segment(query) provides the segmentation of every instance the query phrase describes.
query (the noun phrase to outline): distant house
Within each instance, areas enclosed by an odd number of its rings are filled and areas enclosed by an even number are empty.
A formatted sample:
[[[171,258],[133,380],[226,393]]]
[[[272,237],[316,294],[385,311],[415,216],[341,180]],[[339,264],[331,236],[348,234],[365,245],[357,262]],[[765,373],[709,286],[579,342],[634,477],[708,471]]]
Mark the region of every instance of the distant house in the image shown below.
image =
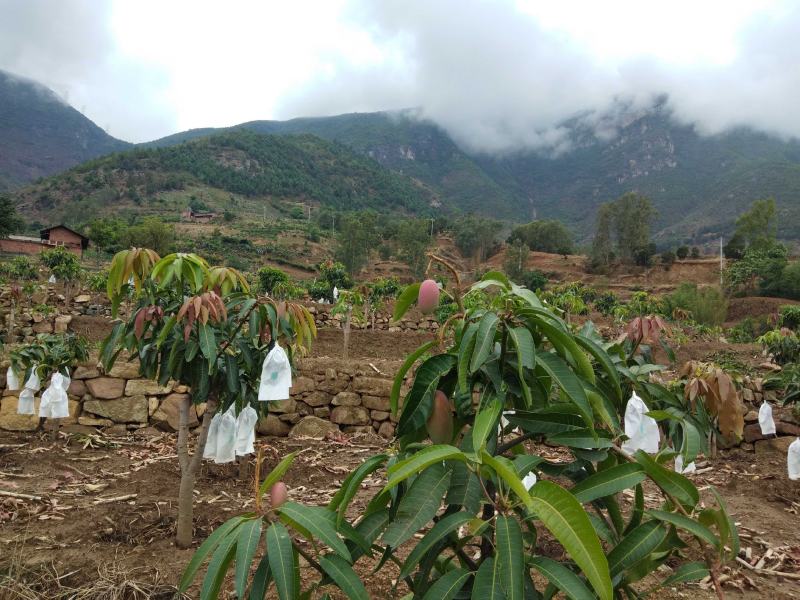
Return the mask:
[[[196,223],[209,223],[216,217],[216,213],[205,211],[196,211],[190,208],[180,214],[184,221]]]
[[[64,225],[58,225],[41,230],[39,238],[20,235],[10,235],[6,238],[0,240],[0,251],[9,253],[33,255],[55,247],[61,246],[80,257],[89,244],[90,239]]]

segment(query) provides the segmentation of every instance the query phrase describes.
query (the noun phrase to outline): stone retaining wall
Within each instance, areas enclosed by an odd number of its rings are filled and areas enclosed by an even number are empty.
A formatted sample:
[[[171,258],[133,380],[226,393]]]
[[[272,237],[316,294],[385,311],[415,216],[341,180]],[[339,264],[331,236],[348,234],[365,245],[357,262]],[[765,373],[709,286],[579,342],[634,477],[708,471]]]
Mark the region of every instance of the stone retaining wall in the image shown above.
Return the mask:
[[[381,373],[338,360],[324,358],[300,360],[289,400],[269,403],[269,414],[258,422],[258,433],[280,436],[323,436],[329,432],[371,431],[390,439],[394,435],[395,419],[389,413],[389,398],[394,374],[400,363],[385,361],[380,363]],[[70,417],[61,420],[61,424],[108,428],[118,433],[150,426],[169,431],[177,430],[179,422],[179,403],[187,397],[188,387],[174,383],[161,386],[151,380],[139,378],[137,362],[118,362],[108,374],[101,374],[93,364],[76,367],[68,392]],[[1,367],[2,397],[0,401],[0,429],[31,432],[39,426],[39,416],[17,415],[18,392],[5,390],[6,364]],[[191,426],[196,427],[205,407],[199,404],[190,411]]]
[[[383,330],[395,332],[400,331],[436,331],[440,326],[433,315],[423,315],[413,307],[398,323],[393,323],[391,319],[393,303],[389,303],[387,310],[376,313],[374,321],[371,316],[360,319],[364,322],[351,321],[351,329],[370,329]],[[303,303],[314,316],[317,327],[331,327],[340,328],[344,317],[342,314],[332,315],[332,305],[305,302]]]

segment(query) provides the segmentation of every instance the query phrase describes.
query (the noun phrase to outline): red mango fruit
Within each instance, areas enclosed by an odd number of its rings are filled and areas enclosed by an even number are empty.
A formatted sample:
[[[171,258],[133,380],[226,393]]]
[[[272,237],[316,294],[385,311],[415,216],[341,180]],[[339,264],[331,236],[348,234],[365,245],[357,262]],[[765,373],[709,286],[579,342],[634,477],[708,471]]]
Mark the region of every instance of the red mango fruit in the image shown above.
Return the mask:
[[[442,391],[437,390],[434,397],[433,404],[433,409],[429,418],[426,424],[426,428],[430,438],[434,444],[447,444],[451,442],[453,437],[453,419],[451,405],[450,401]]]
[[[439,287],[436,281],[429,279],[422,282],[419,289],[418,300],[418,306],[423,313],[424,314],[429,314],[437,308],[439,303],[440,291]]]
[[[269,493],[270,495],[270,504],[273,509],[279,508],[284,503],[285,503],[288,497],[288,491],[285,483],[279,481],[272,486]]]

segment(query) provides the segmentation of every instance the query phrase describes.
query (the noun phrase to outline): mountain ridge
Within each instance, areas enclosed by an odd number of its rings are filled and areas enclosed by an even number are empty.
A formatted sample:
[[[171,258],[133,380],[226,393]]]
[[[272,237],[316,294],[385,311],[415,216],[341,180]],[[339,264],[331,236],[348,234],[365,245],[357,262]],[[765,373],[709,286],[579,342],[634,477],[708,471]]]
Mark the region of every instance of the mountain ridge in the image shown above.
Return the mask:
[[[654,229],[655,239],[663,245],[681,242],[704,243],[731,232],[736,218],[756,198],[772,196],[778,201],[780,237],[800,240],[800,142],[787,141],[743,127],[712,136],[701,135],[694,125],[676,122],[663,97],[647,110],[633,111],[623,106],[608,115],[587,112],[561,123],[569,149],[558,152],[523,150],[493,155],[463,149],[445,129],[411,111],[353,113],[327,117],[307,117],[281,121],[252,121],[224,128],[197,128],[134,146],[102,135],[86,151],[101,155],[103,147],[115,151],[131,148],[165,148],[214,134],[243,130],[269,135],[309,134],[346,147],[428,191],[442,207],[514,221],[527,221],[533,218],[554,218],[564,221],[582,241],[590,238],[597,206],[632,190],[650,196],[659,214]],[[0,177],[16,187],[51,169],[51,164],[9,174],[0,160]],[[76,152],[74,165],[85,159],[84,155],[67,148],[60,155]],[[42,130],[30,125],[38,140]]]

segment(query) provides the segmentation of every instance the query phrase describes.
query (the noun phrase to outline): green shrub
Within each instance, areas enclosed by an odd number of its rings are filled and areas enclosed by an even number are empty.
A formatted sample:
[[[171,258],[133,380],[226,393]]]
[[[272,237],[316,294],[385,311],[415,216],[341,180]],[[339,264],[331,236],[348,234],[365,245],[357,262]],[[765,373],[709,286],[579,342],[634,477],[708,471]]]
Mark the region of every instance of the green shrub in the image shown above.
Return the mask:
[[[523,273],[520,279],[520,284],[533,291],[543,291],[548,283],[548,278],[546,274],[540,270],[534,269],[535,270],[530,270]]]
[[[769,331],[758,338],[757,342],[761,344],[773,357],[776,363],[783,365],[790,363],[797,363],[800,358],[800,338],[793,332],[787,329]]]
[[[37,280],[39,275],[37,268],[31,259],[25,256],[17,256],[6,262],[0,263],[0,275],[11,281],[30,281]]]
[[[753,343],[759,337],[773,328],[769,317],[763,316],[756,319],[749,317],[744,318],[739,324],[728,330],[726,337],[730,342],[737,343]]]
[[[671,315],[676,307],[691,312],[691,318],[698,323],[710,326],[717,326],[725,321],[727,314],[727,300],[722,292],[718,287],[708,286],[699,287],[695,284],[689,283],[682,283],[677,290],[668,296],[666,301],[668,310]]]
[[[594,302],[594,307],[597,311],[606,316],[611,315],[619,304],[619,297],[611,291],[598,294],[598,295]]]
[[[263,293],[271,295],[278,284],[284,284],[289,282],[289,276],[283,271],[277,268],[266,266],[258,270],[257,274],[259,290]]]
[[[779,325],[797,331],[800,327],[800,305],[782,305],[779,310]]]
[[[667,269],[673,265],[676,259],[676,255],[672,250],[668,250],[661,253],[660,258],[662,265]]]
[[[684,245],[681,245],[676,251],[676,255],[678,259],[683,260],[687,258],[689,254],[690,251],[688,246]]]
[[[105,292],[107,288],[108,274],[108,270],[100,270],[102,271],[92,272],[88,274],[85,280],[85,285],[90,291],[99,292]]]
[[[690,255],[692,259],[699,259],[700,257],[700,251],[698,247],[694,245],[691,249],[691,251]]]

